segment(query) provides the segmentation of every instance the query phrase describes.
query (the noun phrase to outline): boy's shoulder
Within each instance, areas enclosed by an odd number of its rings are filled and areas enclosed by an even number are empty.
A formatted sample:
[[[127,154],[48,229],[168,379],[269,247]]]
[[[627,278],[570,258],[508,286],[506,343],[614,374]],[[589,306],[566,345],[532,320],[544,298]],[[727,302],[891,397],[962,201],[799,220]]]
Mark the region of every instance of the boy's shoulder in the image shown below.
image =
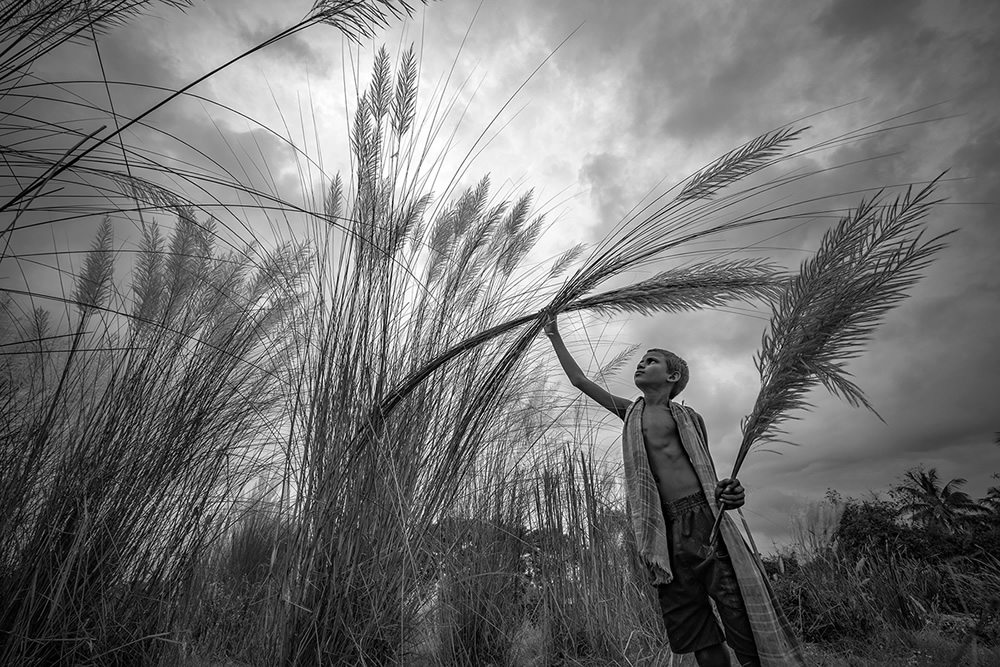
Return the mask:
[[[673,401],[674,405],[678,408],[694,416],[701,418],[700,413],[695,409],[689,405],[685,403],[681,402]]]
[[[687,414],[695,423],[701,431],[701,435],[707,445],[708,438],[707,429],[704,419],[700,413],[693,408],[683,403],[674,402],[674,405],[679,409]]]

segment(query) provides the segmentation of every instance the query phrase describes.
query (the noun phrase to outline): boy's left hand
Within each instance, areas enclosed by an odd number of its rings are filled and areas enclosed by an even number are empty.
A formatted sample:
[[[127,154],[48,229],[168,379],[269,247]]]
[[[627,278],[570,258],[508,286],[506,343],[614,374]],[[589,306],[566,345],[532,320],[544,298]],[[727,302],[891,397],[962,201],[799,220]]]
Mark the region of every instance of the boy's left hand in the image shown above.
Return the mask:
[[[718,482],[716,487],[715,494],[716,499],[724,510],[730,510],[742,507],[745,503],[745,491],[738,479],[732,478],[726,478]]]

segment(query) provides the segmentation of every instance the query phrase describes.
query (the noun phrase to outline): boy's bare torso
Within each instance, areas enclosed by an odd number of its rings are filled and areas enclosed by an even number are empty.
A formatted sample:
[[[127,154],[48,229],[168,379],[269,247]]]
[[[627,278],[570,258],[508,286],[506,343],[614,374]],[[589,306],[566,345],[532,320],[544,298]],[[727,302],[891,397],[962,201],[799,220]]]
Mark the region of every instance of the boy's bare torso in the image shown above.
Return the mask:
[[[681,442],[676,424],[667,405],[645,405],[642,414],[642,432],[649,462],[662,501],[673,501],[701,491],[701,485]]]

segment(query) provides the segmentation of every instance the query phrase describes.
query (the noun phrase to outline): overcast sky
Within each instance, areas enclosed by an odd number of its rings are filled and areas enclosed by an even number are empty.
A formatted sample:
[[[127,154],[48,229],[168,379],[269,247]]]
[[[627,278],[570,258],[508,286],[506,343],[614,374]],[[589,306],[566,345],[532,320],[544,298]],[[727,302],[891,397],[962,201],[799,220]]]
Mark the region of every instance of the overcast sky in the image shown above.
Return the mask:
[[[967,491],[980,498],[1000,465],[1000,447],[991,443],[1000,426],[1000,271],[1000,225],[996,220],[1000,153],[1000,87],[1000,5],[990,0],[915,1],[679,0],[441,0],[356,48],[348,48],[335,30],[324,25],[274,46],[195,89],[274,128],[307,126],[305,145],[316,156],[316,136],[327,171],[347,170],[345,88],[350,101],[355,70],[367,81],[374,50],[383,42],[395,59],[411,41],[421,56],[421,102],[439,85],[465,109],[455,142],[463,155],[513,94],[513,100],[486,136],[493,137],[461,182],[471,183],[488,171],[501,192],[535,187],[538,205],[552,223],[537,249],[541,258],[577,242],[596,243],[658,183],[674,184],[710,159],[776,126],[844,104],[807,122],[816,126],[802,141],[809,144],[907,113],[906,121],[941,118],[813,156],[812,166],[854,163],[779,194],[792,199],[928,180],[949,169],[940,193],[950,198],[927,222],[931,231],[959,230],[909,301],[891,313],[864,356],[849,366],[885,422],[817,392],[814,409],[789,429],[799,447],[751,454],[740,476],[750,490],[748,518],[761,547],[786,540],[790,512],[831,487],[853,497],[885,489],[913,464],[937,468],[942,478],[968,477]],[[682,398],[705,415],[719,472],[730,469],[739,442],[739,419],[750,410],[760,382],[751,362],[766,321],[723,311],[681,316],[617,318],[586,334],[572,317],[564,322],[565,337],[587,367],[589,337],[673,349],[689,361],[693,378]],[[255,0],[198,1],[185,13],[163,8],[100,39],[108,79],[178,87],[306,14],[309,2]],[[188,99],[158,112],[151,121],[233,166],[241,150],[267,159],[276,187],[292,199],[301,179],[281,142],[230,113]],[[793,267],[817,244],[830,219],[816,219],[794,230],[769,228],[723,239],[728,247],[764,242],[773,258]],[[51,80],[97,79],[93,47],[81,46],[43,64],[40,73]],[[64,226],[18,237],[19,244],[88,244],[93,228]],[[117,108],[126,115],[159,98],[159,93],[114,87]],[[610,382],[612,390],[632,397],[631,362]],[[143,144],[153,151],[173,144],[146,132]]]

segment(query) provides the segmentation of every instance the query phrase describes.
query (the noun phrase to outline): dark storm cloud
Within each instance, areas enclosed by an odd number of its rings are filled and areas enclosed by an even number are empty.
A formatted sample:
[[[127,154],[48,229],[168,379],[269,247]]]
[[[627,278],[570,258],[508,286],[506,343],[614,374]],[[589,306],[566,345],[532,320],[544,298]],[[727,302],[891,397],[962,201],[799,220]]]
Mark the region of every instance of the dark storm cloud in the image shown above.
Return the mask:
[[[911,16],[920,4],[909,0],[884,0],[874,3],[864,0],[836,0],[828,5],[818,18],[817,23],[820,29],[834,36],[843,37],[853,41],[883,33],[895,33],[901,26],[905,27],[911,24]]]
[[[667,134],[694,143],[707,134],[718,136],[723,132],[733,137],[761,131],[790,120],[785,104],[777,102],[792,99],[789,91],[794,88],[799,95],[812,93],[812,83],[802,79],[796,68],[803,50],[803,35],[799,24],[809,13],[803,2],[790,6],[776,6],[765,12],[755,3],[696,14],[684,12],[663,22],[661,36],[642,45],[637,84],[634,89],[635,126],[657,127]]]

